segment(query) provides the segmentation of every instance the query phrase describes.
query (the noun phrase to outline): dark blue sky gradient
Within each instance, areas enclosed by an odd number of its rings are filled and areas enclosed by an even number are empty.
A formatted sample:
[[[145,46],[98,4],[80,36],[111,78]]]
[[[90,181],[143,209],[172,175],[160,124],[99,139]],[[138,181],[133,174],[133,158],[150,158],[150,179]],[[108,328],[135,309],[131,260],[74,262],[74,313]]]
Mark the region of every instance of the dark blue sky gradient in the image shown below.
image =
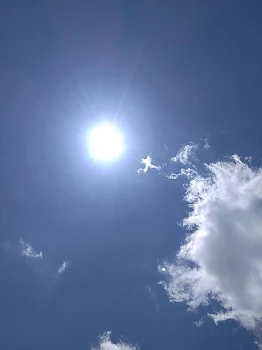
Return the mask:
[[[231,322],[217,327],[208,319],[204,328],[197,328],[194,324],[202,315],[187,312],[184,305],[170,304],[158,281],[157,262],[164,258],[174,256],[186,233],[176,224],[187,214],[183,198],[182,181],[170,181],[153,171],[141,177],[137,173],[141,159],[151,153],[157,165],[175,155],[182,144],[208,138],[212,147],[202,160],[211,161],[235,153],[245,156],[261,156],[262,104],[261,96],[262,28],[262,1],[155,1],[151,0],[71,1],[8,1],[2,3],[0,26],[0,114],[1,118],[0,139],[1,164],[0,241],[0,348],[13,350],[46,349],[89,349],[103,331],[112,330],[115,341],[123,334],[130,342],[140,344],[142,350],[199,349],[254,349],[252,338]],[[86,139],[87,130],[104,116],[115,121],[123,131],[128,142],[126,154],[121,161],[105,166],[89,161]],[[19,242],[21,238],[43,253],[43,262],[27,262],[19,256]],[[53,268],[65,259],[70,260],[69,268],[59,280],[52,279]]]

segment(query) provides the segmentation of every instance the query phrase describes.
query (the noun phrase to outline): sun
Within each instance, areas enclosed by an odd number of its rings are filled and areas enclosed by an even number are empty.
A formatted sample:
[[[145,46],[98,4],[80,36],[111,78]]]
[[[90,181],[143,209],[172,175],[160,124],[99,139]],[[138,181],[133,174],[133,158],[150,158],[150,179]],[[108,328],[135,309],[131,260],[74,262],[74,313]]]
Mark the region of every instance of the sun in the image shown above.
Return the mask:
[[[123,144],[123,138],[122,134],[118,129],[118,128],[111,124],[100,124],[92,130],[89,136],[89,147],[91,155],[94,159],[107,162],[115,160],[119,158],[123,152],[124,147]]]

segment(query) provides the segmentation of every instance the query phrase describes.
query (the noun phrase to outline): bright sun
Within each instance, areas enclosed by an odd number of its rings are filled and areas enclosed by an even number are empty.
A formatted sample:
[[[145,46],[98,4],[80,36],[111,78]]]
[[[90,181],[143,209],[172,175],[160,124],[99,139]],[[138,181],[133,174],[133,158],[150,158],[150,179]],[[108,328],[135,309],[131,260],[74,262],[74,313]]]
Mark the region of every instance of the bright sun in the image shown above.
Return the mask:
[[[123,136],[117,128],[110,124],[101,124],[91,131],[89,139],[89,145],[91,154],[95,159],[103,161],[111,161],[116,159],[120,157],[123,151]]]

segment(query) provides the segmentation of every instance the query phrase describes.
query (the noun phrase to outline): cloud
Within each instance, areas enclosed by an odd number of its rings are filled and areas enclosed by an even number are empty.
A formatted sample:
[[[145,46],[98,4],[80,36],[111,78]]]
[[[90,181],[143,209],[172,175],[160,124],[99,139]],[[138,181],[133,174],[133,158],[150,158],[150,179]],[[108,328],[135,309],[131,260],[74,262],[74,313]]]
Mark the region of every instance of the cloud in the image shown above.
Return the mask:
[[[40,259],[38,258],[42,259],[42,252],[36,253],[34,249],[27,243],[21,239],[20,242],[21,252],[21,256],[25,256],[29,258]]]
[[[204,149],[210,149],[211,146],[209,144],[207,139],[202,140],[205,142],[204,147]]]
[[[141,168],[136,171],[140,174],[141,172],[145,173],[149,170],[147,169],[155,169],[159,171],[161,168],[160,166],[156,166],[153,164],[152,163],[152,158],[149,156],[145,157],[147,158],[142,158],[141,163],[145,165],[144,168]]]
[[[99,346],[91,349],[94,350],[138,350],[138,347],[136,346],[130,345],[125,343],[121,341],[117,343],[113,343],[111,340],[111,332],[106,332],[100,337]]]
[[[57,269],[58,274],[62,275],[68,267],[69,262],[67,261],[69,260],[64,260],[62,264],[59,266],[58,271]]]
[[[204,320],[202,317],[201,319],[193,323],[198,327],[203,327],[204,325]]]
[[[185,176],[186,178],[191,179],[195,177],[198,174],[196,170],[191,168],[182,168],[179,173],[172,173],[167,175],[167,178],[172,180],[176,180],[177,178],[181,176]]]
[[[160,304],[158,302],[158,298],[154,289],[150,286],[148,286],[147,290],[148,294],[154,305],[155,311],[159,311],[160,309]]]
[[[183,227],[188,230],[188,234],[176,257],[175,261],[165,263],[158,268],[164,279],[162,283],[171,301],[186,303],[191,311],[201,306],[219,306],[218,310],[207,314],[217,323],[230,319],[238,322],[244,327],[256,333],[262,319],[262,168],[254,168],[247,162],[235,155],[222,162],[216,162],[206,166],[207,173],[203,175],[195,173],[193,177],[189,179],[185,199],[190,209],[188,216],[183,220]],[[166,271],[162,272],[164,266]]]
[[[19,256],[26,257],[28,262],[30,261],[30,265],[32,266],[34,272],[40,279],[43,284],[48,287],[52,287],[56,285],[56,284],[61,278],[61,277],[69,266],[69,261],[65,260],[57,267],[56,263],[49,259],[43,259],[43,254],[41,250],[38,254],[33,248],[33,247],[22,239],[20,239],[19,252]],[[18,249],[15,247],[14,252]],[[11,246],[11,244],[8,245]]]
[[[194,158],[196,150],[197,150],[198,146],[192,143],[186,145],[181,148],[180,149],[175,157],[171,158],[171,162],[178,162],[184,165],[191,164],[192,157],[193,158]]]

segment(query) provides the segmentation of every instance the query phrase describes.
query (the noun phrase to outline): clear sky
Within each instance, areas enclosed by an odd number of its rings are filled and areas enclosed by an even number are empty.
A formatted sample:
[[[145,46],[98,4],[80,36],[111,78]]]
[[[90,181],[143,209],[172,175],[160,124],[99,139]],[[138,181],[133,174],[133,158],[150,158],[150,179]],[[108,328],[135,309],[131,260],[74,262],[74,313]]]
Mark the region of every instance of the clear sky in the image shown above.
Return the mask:
[[[1,3],[0,26],[0,152],[1,157],[0,204],[0,348],[12,350],[49,349],[149,350],[194,349],[256,349],[261,335],[260,329],[262,293],[262,174],[261,170],[262,92],[261,68],[262,56],[262,1],[224,1],[84,0],[69,1],[45,0],[8,0]],[[121,130],[125,146],[119,158],[105,163],[90,155],[89,132],[102,122],[107,122]]]

